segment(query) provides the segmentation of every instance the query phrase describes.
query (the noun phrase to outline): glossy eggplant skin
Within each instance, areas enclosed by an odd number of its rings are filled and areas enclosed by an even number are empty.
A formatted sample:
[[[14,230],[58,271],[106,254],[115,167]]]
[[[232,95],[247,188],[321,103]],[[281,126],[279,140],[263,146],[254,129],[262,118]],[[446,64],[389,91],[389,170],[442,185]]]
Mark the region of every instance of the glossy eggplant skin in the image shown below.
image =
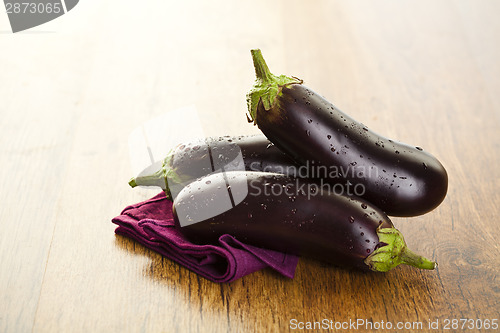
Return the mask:
[[[193,141],[178,145],[173,151],[167,165],[169,169],[175,170],[179,177],[188,176],[193,180],[207,175],[231,162],[240,154],[243,160],[244,166],[244,170],[251,171],[260,171],[280,173],[285,173],[290,172],[293,176],[297,167],[295,161],[280,150],[263,135],[235,136],[208,137],[200,141]]]
[[[390,216],[416,216],[430,211],[439,205],[446,195],[448,183],[447,173],[442,164],[433,156],[419,148],[388,139],[370,130],[341,111],[328,101],[302,84],[297,83],[283,86],[272,107],[266,111],[262,102],[259,102],[254,121],[270,141],[300,164],[304,164],[308,161],[339,171],[337,175],[355,185],[360,184],[357,194],[380,208]],[[329,182],[338,183],[340,177],[326,177]]]
[[[227,172],[225,176],[234,197],[238,197],[238,192],[247,187],[248,193],[241,202],[236,202],[234,207],[215,216],[209,217],[193,224],[187,224],[181,221],[189,221],[192,216],[213,208],[213,199],[221,196],[217,178],[222,174],[214,174],[198,180],[185,187],[174,200],[174,219],[178,228],[191,242],[203,244],[216,244],[219,237],[224,234],[229,234],[247,244],[289,253],[307,256],[336,265],[360,268],[366,270],[370,269],[363,260],[382,245],[377,234],[377,228],[393,228],[392,222],[384,212],[367,201],[359,198],[334,194],[321,188],[305,179],[288,177],[284,175],[259,172]]]

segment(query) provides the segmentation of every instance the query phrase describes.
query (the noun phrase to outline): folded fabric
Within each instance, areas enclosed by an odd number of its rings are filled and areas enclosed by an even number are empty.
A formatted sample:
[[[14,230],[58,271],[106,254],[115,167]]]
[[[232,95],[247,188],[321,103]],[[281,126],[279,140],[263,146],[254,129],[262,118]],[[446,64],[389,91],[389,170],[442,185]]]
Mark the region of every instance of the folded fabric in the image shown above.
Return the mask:
[[[299,258],[297,256],[260,248],[246,244],[227,234],[221,236],[217,245],[211,244],[201,245],[190,243],[174,225],[172,209],[172,202],[168,200],[163,192],[148,200],[126,207],[119,216],[116,217],[111,221],[119,226],[115,229],[116,234],[129,237],[149,248],[175,261],[196,273],[214,282],[230,282],[269,266],[288,278],[293,278],[296,266]]]

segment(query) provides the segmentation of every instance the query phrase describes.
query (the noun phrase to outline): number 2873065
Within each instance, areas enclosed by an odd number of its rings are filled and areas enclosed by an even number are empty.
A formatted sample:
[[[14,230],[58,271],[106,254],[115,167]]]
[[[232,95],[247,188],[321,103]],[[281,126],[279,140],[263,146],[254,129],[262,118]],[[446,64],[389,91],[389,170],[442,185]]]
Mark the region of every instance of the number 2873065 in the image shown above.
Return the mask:
[[[56,14],[61,13],[63,9],[60,2],[50,3],[45,3],[23,2],[9,3],[5,3],[6,9],[7,14],[37,14],[41,13],[52,14],[52,13]]]

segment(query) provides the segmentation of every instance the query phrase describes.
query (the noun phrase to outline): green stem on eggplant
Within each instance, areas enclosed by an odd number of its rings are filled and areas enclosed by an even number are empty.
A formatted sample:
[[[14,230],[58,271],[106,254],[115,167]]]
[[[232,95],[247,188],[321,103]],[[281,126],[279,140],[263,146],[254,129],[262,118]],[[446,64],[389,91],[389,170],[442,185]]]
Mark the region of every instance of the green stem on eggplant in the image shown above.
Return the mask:
[[[137,176],[137,177],[131,179],[128,184],[133,188],[137,186],[152,186],[165,187],[166,181],[166,177],[165,170],[166,169],[162,168],[153,173],[141,176]]]
[[[167,198],[172,199],[168,184],[168,181],[181,182],[180,178],[174,169],[169,167],[171,163],[171,159],[173,158],[173,153],[171,150],[164,159],[162,163],[160,168],[151,172],[143,174],[131,179],[128,183],[132,188],[139,186],[156,186],[162,188],[166,194]]]
[[[271,73],[261,53],[260,49],[251,50],[256,76],[256,81],[253,87],[247,95],[247,103],[249,115],[249,122],[255,122],[256,120],[257,108],[260,101],[263,103],[265,110],[270,110],[274,104],[281,91],[282,88],[288,85],[295,84],[302,84],[303,81],[295,77],[290,77],[283,75],[277,76]]]
[[[426,269],[433,270],[438,264],[422,256],[415,253],[408,248],[405,242],[403,235],[395,228],[377,228],[377,234],[381,243],[387,244],[377,249],[369,256],[365,259],[365,263],[369,266],[371,270],[382,272],[386,272],[401,264],[407,264],[422,269]]]

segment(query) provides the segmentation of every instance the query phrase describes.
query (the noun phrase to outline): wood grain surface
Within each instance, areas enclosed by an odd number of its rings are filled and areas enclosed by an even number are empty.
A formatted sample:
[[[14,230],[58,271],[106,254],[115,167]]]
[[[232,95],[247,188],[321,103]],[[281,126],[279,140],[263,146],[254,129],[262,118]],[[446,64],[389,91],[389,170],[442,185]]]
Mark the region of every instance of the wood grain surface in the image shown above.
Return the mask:
[[[11,34],[6,14],[0,13],[0,332],[297,332],[292,323],[322,321],[341,323],[352,321],[416,325],[409,329],[376,330],[388,332],[486,332],[499,330],[477,328],[477,321],[500,320],[500,286],[499,282],[500,126],[500,1],[260,1],[81,1],[71,12],[53,21],[23,33]],[[385,274],[365,273],[336,268],[302,257],[293,279],[287,279],[270,270],[262,270],[229,284],[215,284],[126,238],[115,235],[112,220],[125,206],[151,197],[156,191],[129,188],[127,181],[132,176],[127,143],[129,133],[143,121],[191,103],[197,107],[206,135],[258,134],[258,129],[245,121],[245,95],[254,78],[249,49],[261,48],[272,71],[297,76],[348,114],[387,137],[423,147],[441,160],[449,174],[449,193],[436,210],[415,218],[392,218],[413,250],[439,262],[436,271],[424,271],[402,266]],[[452,327],[452,319],[474,319],[463,327]],[[340,332],[371,331],[369,326],[348,327]],[[438,320],[438,329],[428,328]]]

